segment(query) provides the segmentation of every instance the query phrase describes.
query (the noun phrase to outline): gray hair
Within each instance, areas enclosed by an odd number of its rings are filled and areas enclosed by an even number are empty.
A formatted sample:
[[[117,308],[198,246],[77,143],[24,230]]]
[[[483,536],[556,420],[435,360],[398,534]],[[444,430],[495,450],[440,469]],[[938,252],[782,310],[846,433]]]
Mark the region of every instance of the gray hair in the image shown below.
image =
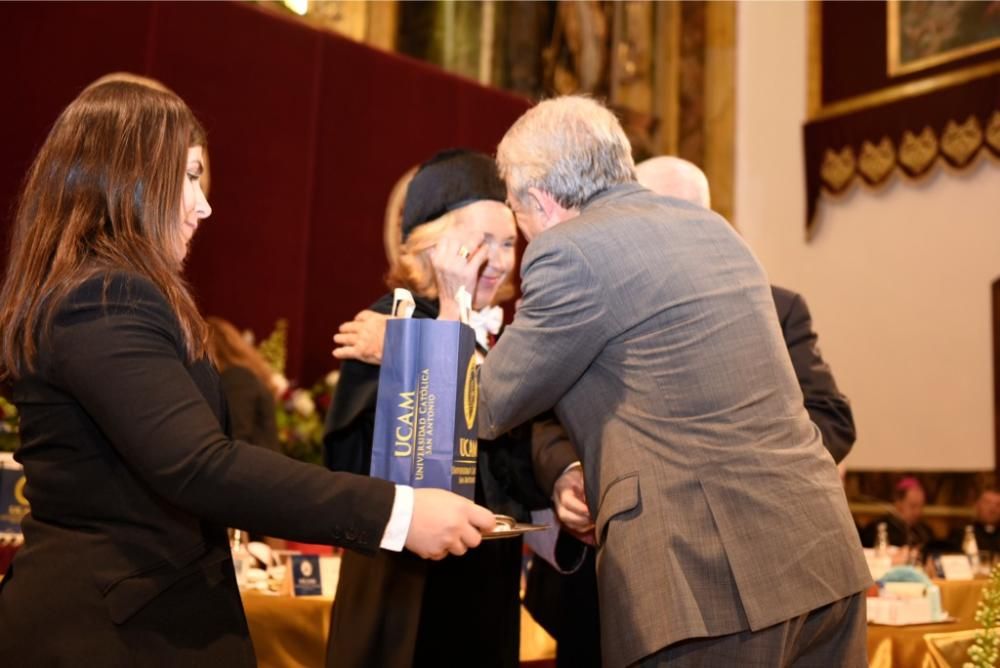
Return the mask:
[[[497,159],[499,173],[515,197],[522,198],[532,186],[549,194],[563,207],[568,209],[580,207],[594,195],[610,187],[635,180],[635,168],[630,144],[618,120],[610,110],[595,100],[580,96],[565,96],[544,101],[527,111],[509,129],[498,146]]]

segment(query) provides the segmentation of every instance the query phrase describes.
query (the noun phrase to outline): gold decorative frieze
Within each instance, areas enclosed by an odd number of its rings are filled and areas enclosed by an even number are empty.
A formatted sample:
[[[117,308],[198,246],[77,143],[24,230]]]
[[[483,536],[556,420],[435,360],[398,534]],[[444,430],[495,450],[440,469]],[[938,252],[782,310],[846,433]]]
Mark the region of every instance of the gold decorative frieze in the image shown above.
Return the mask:
[[[983,135],[979,120],[974,116],[969,116],[967,120],[960,125],[953,121],[949,121],[941,138],[941,152],[949,158],[957,165],[962,166],[968,163],[982,145]]]
[[[871,183],[881,183],[892,171],[895,165],[895,151],[892,141],[887,137],[883,137],[877,146],[868,141],[863,143],[858,163],[858,171]]]
[[[919,135],[915,135],[909,130],[905,131],[900,146],[898,158],[899,162],[913,175],[921,174],[931,167],[938,153],[938,141],[933,131],[929,126],[925,126],[923,130]]]
[[[841,193],[849,187],[855,176],[861,175],[866,183],[875,186],[880,185],[892,176],[897,167],[905,175],[916,178],[922,176],[934,167],[939,157],[946,158],[954,167],[965,168],[971,166],[983,148],[1000,157],[1000,109],[993,112],[985,128],[979,118],[971,115],[962,123],[949,120],[939,137],[931,126],[926,126],[917,134],[909,129],[904,130],[897,151],[891,138],[885,135],[876,143],[865,139],[857,153],[851,145],[844,145],[839,151],[829,148],[825,149],[819,172],[822,187],[833,193]]]
[[[845,146],[839,153],[830,149],[826,150],[821,168],[821,177],[825,184],[834,192],[839,192],[847,186],[855,174],[856,162],[853,149],[849,146]]]
[[[991,117],[989,124],[987,126],[985,133],[986,142],[996,151],[1000,152],[1000,111],[995,111]]]

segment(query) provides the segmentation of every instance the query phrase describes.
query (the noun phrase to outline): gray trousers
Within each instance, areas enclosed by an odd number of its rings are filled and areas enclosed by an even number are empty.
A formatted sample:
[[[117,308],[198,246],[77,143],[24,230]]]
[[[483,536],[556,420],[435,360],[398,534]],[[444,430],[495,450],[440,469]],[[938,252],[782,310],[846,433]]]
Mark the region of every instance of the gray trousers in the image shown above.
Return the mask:
[[[863,668],[867,666],[866,600],[863,592],[854,595],[767,628],[755,632],[747,631],[721,636],[690,639],[669,646],[635,664],[640,668],[713,668],[727,666],[747,668]]]

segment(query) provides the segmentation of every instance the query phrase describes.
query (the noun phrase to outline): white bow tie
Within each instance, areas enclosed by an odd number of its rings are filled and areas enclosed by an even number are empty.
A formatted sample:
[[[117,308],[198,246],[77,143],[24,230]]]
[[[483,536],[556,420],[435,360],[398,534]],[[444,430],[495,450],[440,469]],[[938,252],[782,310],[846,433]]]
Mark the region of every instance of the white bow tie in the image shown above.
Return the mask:
[[[474,310],[470,312],[469,323],[476,333],[477,342],[485,349],[489,349],[489,334],[495,335],[499,333],[503,323],[503,309],[499,306],[494,306],[485,308],[479,311]]]

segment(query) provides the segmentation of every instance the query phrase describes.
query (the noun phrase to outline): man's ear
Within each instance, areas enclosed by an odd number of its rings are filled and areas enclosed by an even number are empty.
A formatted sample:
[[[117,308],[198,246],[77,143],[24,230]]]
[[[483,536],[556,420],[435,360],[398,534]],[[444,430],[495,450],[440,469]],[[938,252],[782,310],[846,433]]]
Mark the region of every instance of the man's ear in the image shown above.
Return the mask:
[[[549,193],[534,187],[529,187],[528,194],[532,196],[537,203],[544,221],[546,229],[563,220],[567,212]]]

